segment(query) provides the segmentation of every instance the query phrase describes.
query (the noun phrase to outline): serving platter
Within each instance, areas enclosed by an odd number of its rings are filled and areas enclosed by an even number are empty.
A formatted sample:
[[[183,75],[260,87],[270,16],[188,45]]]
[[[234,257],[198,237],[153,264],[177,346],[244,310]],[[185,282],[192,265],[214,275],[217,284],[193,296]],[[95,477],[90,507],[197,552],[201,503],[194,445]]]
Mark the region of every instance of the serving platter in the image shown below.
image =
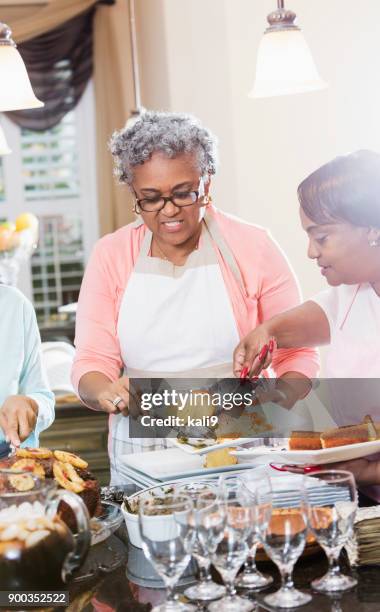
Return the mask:
[[[122,455],[118,457],[119,463],[119,471],[128,477],[134,476],[133,481],[145,481],[147,486],[171,480],[183,479],[197,477],[202,477],[217,476],[224,472],[232,472],[251,468],[253,464],[244,462],[239,459],[237,464],[210,468],[204,468],[205,457],[186,453],[177,448],[169,448],[160,450],[129,454]]]
[[[253,460],[257,463],[268,463],[268,459],[273,463],[277,463],[297,465],[320,465],[356,459],[380,452],[380,439],[374,441],[358,443],[317,450],[289,450],[287,443],[276,446],[262,446],[250,448],[231,450],[230,454],[237,456],[240,461],[248,462]]]

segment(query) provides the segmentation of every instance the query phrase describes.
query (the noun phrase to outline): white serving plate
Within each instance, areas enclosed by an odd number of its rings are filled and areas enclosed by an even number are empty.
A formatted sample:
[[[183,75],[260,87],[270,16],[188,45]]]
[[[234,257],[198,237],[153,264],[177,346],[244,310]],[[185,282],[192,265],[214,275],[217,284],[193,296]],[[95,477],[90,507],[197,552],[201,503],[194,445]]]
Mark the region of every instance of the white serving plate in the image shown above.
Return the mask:
[[[272,463],[277,463],[297,465],[307,464],[310,465],[320,465],[355,459],[380,452],[380,440],[359,443],[318,450],[303,451],[303,450],[296,451],[275,447],[262,446],[249,449],[234,450],[229,453],[236,456],[241,460],[245,462],[255,459],[256,464],[262,457],[263,463],[267,463],[269,458]]]
[[[157,484],[171,480],[184,479],[194,477],[206,477],[210,475],[216,475],[225,472],[236,471],[246,469],[252,467],[251,463],[243,463],[238,459],[239,463],[234,465],[211,468],[203,468],[205,458],[201,456],[185,453],[177,448],[171,448],[152,451],[122,455],[118,457],[119,463],[119,470],[127,475],[134,474],[137,480],[140,475],[145,479],[155,479]]]
[[[174,438],[169,438],[170,442],[176,447],[185,452],[189,454],[196,455],[203,455],[216,450],[228,447],[233,447],[242,445],[249,442],[252,442],[252,438],[233,438],[229,439],[227,438],[222,442],[216,442],[209,444],[204,448],[196,448],[190,444],[182,443],[178,439]],[[197,438],[201,443],[202,439]]]
[[[133,470],[123,466],[122,470],[120,470],[124,477],[125,477],[140,488],[144,489],[144,488],[161,484],[161,481],[157,480],[158,479],[151,478],[140,472],[136,470]]]

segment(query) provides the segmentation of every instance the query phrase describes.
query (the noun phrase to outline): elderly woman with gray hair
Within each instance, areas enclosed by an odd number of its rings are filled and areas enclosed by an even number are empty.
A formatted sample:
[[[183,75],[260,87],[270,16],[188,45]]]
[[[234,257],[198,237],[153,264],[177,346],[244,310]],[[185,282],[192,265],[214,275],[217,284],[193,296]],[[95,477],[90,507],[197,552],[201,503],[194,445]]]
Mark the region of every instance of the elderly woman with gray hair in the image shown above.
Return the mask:
[[[146,112],[132,127],[126,127],[113,135],[111,148],[120,182],[127,184],[134,195],[137,221],[101,238],[95,246],[84,277],[78,305],[76,337],[77,352],[73,370],[73,381],[83,402],[90,407],[110,413],[110,435],[111,483],[120,483],[124,479],[118,471],[117,455],[162,445],[162,441],[130,439],[128,418],[129,378],[187,377],[191,378],[232,377],[232,358],[234,347],[248,331],[274,315],[298,304],[300,297],[295,279],[283,254],[265,230],[226,214],[211,205],[210,187],[217,165],[216,139],[193,117],[182,113]],[[311,349],[276,350],[273,345],[272,364],[275,374],[284,382],[290,402],[295,401],[293,380],[300,382],[304,390],[308,390],[308,379],[316,375],[318,368],[317,354]]]

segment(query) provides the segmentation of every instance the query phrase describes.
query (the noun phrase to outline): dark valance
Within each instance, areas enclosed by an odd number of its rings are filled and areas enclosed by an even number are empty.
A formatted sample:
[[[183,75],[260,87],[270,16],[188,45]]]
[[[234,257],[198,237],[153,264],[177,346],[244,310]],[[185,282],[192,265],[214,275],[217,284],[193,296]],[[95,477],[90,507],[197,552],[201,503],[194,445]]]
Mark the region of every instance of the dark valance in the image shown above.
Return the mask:
[[[9,112],[5,114],[19,126],[38,131],[43,131],[56,125],[79,101],[91,76],[93,67],[93,19],[95,7],[72,18],[53,30],[18,45],[18,49],[25,63],[35,95],[44,102],[45,106],[41,108]]]

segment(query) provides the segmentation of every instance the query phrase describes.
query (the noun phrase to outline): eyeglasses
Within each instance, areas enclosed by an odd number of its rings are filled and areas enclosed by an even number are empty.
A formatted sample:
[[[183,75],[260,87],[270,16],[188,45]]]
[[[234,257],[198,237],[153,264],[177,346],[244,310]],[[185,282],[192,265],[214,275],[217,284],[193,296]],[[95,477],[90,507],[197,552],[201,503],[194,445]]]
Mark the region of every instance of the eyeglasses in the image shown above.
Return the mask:
[[[159,195],[149,198],[136,199],[136,212],[139,212],[138,208],[146,212],[158,212],[164,208],[167,202],[171,202],[177,207],[181,208],[193,205],[198,201],[200,196],[204,195],[203,183],[201,177],[198,190],[187,191],[179,191],[174,193],[169,196],[165,196]]]

